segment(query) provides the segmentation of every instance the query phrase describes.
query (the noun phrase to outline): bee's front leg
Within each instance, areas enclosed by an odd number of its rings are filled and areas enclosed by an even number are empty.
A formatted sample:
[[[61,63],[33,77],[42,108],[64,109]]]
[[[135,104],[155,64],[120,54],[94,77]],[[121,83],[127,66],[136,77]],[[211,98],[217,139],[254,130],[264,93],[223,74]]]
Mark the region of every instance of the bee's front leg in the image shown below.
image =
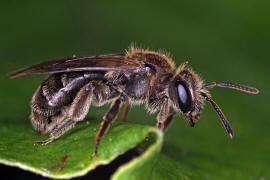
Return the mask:
[[[171,123],[175,114],[177,113],[173,110],[170,112],[169,113],[170,109],[168,99],[169,98],[165,97],[161,106],[160,111],[158,114],[157,119],[157,128],[159,128],[162,132],[163,130],[163,132],[167,130],[167,129]]]

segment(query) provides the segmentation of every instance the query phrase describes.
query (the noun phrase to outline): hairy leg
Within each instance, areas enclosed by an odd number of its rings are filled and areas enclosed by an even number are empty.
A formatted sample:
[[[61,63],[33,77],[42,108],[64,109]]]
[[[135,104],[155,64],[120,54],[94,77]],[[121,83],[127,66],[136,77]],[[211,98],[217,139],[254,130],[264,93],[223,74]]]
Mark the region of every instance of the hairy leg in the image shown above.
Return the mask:
[[[159,128],[162,132],[163,130],[163,132],[167,130],[167,129],[171,123],[175,114],[177,113],[173,110],[170,112],[169,113],[170,109],[169,105],[168,101],[168,100],[169,99],[165,98],[160,110],[160,111],[157,117],[157,128]]]
[[[35,146],[40,145],[45,145],[51,142],[59,137],[74,126],[77,122],[83,120],[87,114],[91,103],[92,97],[93,88],[91,82],[90,82],[81,89],[76,96],[71,106],[66,109],[68,110],[63,109],[63,111],[66,111],[66,117],[62,120],[61,121],[56,128],[51,131],[50,136],[47,140],[39,142],[34,143]]]

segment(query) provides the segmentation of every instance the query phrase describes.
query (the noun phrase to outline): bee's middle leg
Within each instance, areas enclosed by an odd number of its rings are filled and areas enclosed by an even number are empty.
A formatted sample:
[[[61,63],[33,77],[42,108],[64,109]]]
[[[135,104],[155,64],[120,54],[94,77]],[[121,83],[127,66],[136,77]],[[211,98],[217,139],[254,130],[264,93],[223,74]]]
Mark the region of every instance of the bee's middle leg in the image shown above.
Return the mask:
[[[78,121],[82,121],[84,119],[88,112],[91,104],[93,91],[93,87],[91,82],[90,82],[81,89],[77,94],[73,101],[72,105],[65,110],[67,115],[66,116],[59,124],[57,128],[53,129],[50,134],[50,138],[44,141],[34,143],[35,146],[40,145],[45,145],[51,142],[62,135],[63,134],[74,126]]]
[[[129,103],[130,102],[126,101],[123,108],[121,119],[123,121],[125,121],[127,117],[129,110],[130,110]]]
[[[91,157],[92,158],[96,157],[98,154],[98,149],[101,138],[103,137],[106,131],[107,129],[108,131],[109,126],[116,118],[120,108],[122,100],[122,97],[121,97],[117,99],[111,104],[110,108],[103,118],[104,119],[101,124],[98,132],[95,137],[95,148],[94,152]]]

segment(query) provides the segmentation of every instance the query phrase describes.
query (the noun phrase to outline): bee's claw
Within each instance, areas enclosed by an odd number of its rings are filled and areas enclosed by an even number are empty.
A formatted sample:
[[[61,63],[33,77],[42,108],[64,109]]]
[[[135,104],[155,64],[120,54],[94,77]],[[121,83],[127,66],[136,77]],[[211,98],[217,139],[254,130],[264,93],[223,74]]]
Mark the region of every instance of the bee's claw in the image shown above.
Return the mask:
[[[97,157],[98,156],[98,152],[97,154],[96,152],[91,155],[91,159],[93,159]]]
[[[35,141],[34,146],[45,145],[44,141],[39,141],[41,142],[36,142]]]

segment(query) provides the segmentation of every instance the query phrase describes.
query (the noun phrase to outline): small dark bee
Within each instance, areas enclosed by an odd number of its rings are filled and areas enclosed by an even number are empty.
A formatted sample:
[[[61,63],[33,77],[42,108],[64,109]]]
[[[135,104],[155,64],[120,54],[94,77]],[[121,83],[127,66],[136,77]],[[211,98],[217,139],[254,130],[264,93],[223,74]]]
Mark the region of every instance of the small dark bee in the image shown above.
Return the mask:
[[[53,141],[74,126],[78,121],[82,121],[89,111],[90,105],[99,106],[109,103],[111,104],[109,110],[104,116],[98,132],[95,138],[95,149],[92,157],[98,156],[99,143],[109,126],[116,118],[121,106],[124,105],[122,119],[126,119],[129,109],[129,105],[137,105],[145,103],[147,111],[152,114],[158,111],[157,120],[157,126],[160,130],[165,131],[172,121],[175,114],[181,112],[184,116],[184,118],[192,127],[197,123],[203,108],[204,100],[209,101],[219,116],[230,138],[233,138],[233,132],[226,118],[219,107],[210,97],[208,89],[216,86],[221,87],[226,87],[257,95],[259,91],[255,88],[237,84],[222,82],[218,83],[214,82],[206,84],[201,80],[199,76],[184,63],[174,72],[175,67],[174,63],[170,57],[161,53],[147,50],[143,50],[132,47],[124,54],[113,54],[89,56],[75,56],[67,58],[54,60],[45,62],[18,70],[9,74],[10,78],[18,78],[24,76],[35,74],[42,74],[47,73],[52,74],[39,86],[32,99],[31,106],[32,110],[31,117],[31,122],[34,129],[43,134],[50,133],[50,138],[44,141],[35,143],[34,145],[45,145]]]

